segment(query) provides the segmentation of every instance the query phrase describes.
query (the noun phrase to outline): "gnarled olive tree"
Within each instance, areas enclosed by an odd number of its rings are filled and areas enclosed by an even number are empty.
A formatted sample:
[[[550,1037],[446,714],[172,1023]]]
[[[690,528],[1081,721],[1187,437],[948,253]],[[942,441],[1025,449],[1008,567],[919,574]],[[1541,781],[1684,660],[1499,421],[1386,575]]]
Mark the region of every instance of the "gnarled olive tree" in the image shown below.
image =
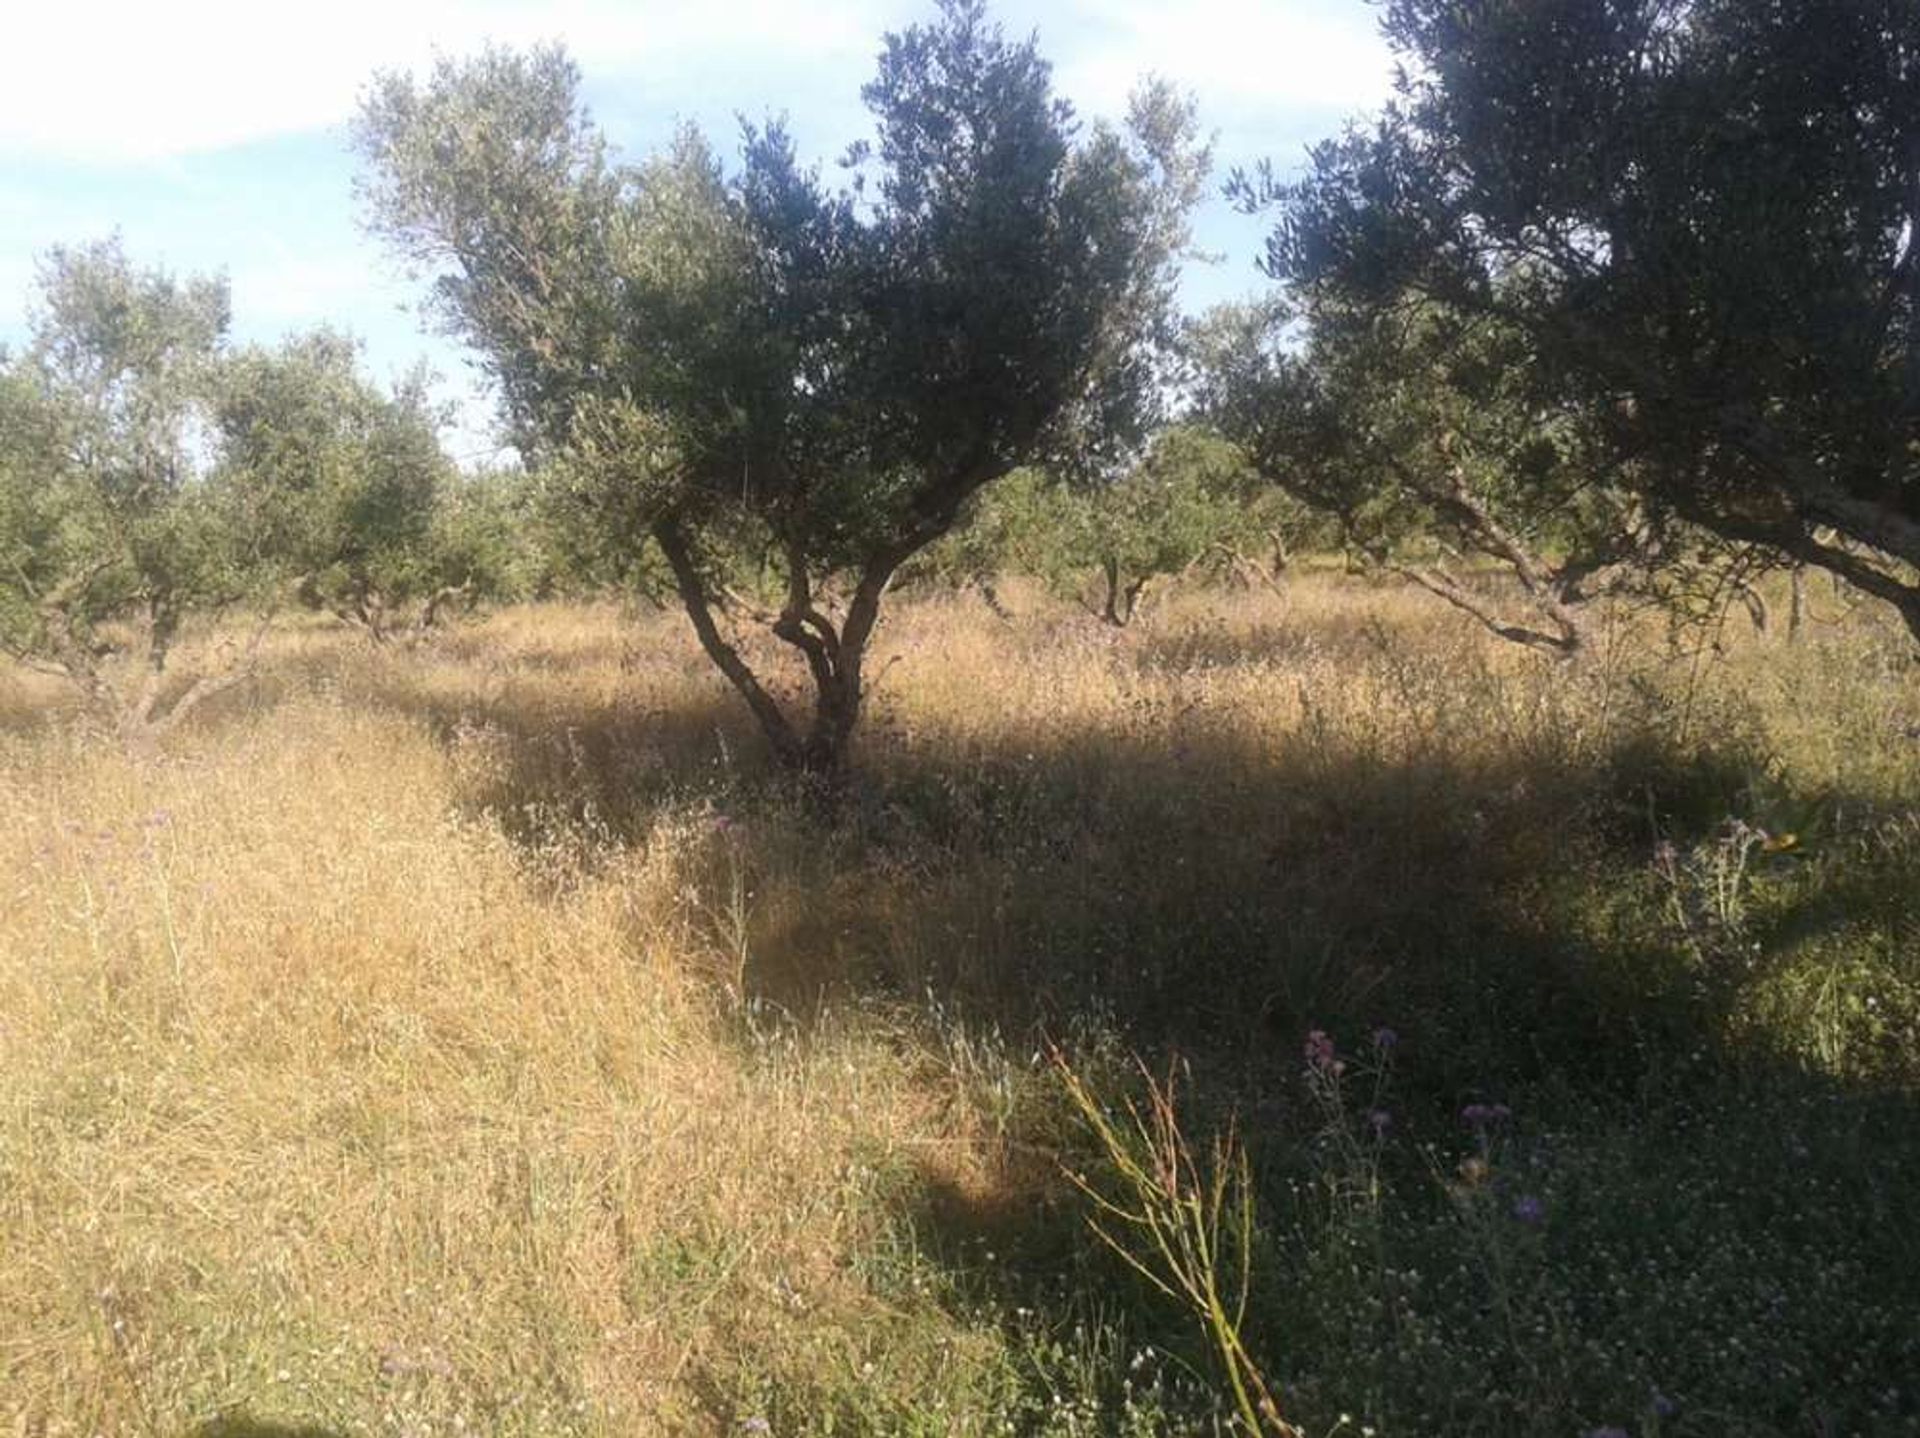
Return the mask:
[[[580,105],[575,68],[555,49],[442,64],[424,81],[384,75],[368,95],[357,128],[373,225],[431,276],[438,315],[482,357],[522,451],[562,469],[575,499],[628,544],[656,543],[701,645],[752,710],[781,760],[820,773],[841,768],[862,702],[864,663],[886,590],[902,563],[950,529],[968,498],[1021,464],[1050,461],[1110,465],[1143,437],[1156,405],[1154,349],[1166,336],[1173,273],[1206,169],[1189,106],[1158,85],[1140,92],[1124,129],[1078,126],[1032,42],[1009,42],[975,0],[947,0],[933,21],[886,38],[877,76],[864,90],[877,135],[849,151],[850,188],[831,194],[798,160],[782,126],[746,130],[738,166],[729,172],[696,133],[638,165],[618,163]],[[768,557],[781,590],[760,621],[806,663],[814,694],[811,717],[790,716],[729,631],[723,561],[745,551]]]
[[[1732,0],[1387,0],[1382,26],[1403,60],[1398,95],[1377,122],[1321,147],[1299,184],[1244,186],[1248,199],[1277,198],[1283,207],[1267,265],[1309,299],[1381,313],[1410,297],[1500,324],[1524,343],[1521,364],[1623,462],[1618,472],[1648,504],[1729,540],[1824,568],[1891,604],[1920,637],[1920,9],[1909,0],[1838,0],[1817,4]]]

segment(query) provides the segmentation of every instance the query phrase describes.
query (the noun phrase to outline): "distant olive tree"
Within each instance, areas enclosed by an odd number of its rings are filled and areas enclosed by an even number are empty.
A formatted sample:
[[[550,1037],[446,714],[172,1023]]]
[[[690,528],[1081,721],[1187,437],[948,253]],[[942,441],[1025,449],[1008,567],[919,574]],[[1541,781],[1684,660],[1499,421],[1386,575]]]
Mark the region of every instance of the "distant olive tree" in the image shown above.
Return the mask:
[[[1677,523],[1639,498],[1620,460],[1593,436],[1580,413],[1537,389],[1525,338],[1492,320],[1464,316],[1411,295],[1395,306],[1376,310],[1321,302],[1301,310],[1275,303],[1227,307],[1195,327],[1198,409],[1268,482],[1337,520],[1349,549],[1421,586],[1502,637],[1563,659],[1578,655],[1590,644],[1600,599],[1650,596],[1663,577],[1675,589],[1687,547],[1676,542]],[[1476,575],[1491,566],[1508,583],[1490,590]]]
[[[580,106],[575,67],[556,49],[441,63],[426,81],[382,75],[366,99],[356,130],[372,224],[430,276],[440,318],[481,355],[525,455],[564,466],[575,499],[631,548],[655,544],[702,647],[751,709],[780,760],[824,774],[841,769],[862,703],[864,664],[885,593],[903,564],[951,529],[971,497],[1018,466],[1044,462],[1111,469],[1147,434],[1157,406],[1155,348],[1169,338],[1172,281],[1206,169],[1190,106],[1161,85],[1141,91],[1123,128],[1078,125],[1032,41],[1009,41],[974,0],[946,0],[933,21],[886,37],[876,78],[864,89],[877,137],[849,151],[850,187],[834,194],[798,162],[783,126],[748,127],[733,171],[692,131],[640,165],[618,164]],[[814,686],[811,717],[790,716],[728,630],[757,622],[803,661]],[[763,556],[778,576],[778,603],[727,611],[727,570],[740,554]]]
[[[254,348],[231,357],[221,372],[213,416],[221,447],[222,478],[253,508],[260,556],[295,577],[298,596],[311,607],[327,610],[379,643],[428,630],[441,618],[503,584],[502,534],[487,535],[437,437],[441,416],[428,398],[426,377],[417,372],[386,394],[361,375],[357,342],[342,334],[324,330],[288,340],[275,349]]]
[[[1001,597],[1000,582],[1010,575],[1038,578],[1057,590],[1074,581],[1077,573],[1077,511],[1072,494],[1058,479],[1037,467],[1022,467],[973,496],[947,534],[912,557],[899,571],[901,584],[978,594],[995,614],[1006,620],[1014,618]]]
[[[1076,490],[1074,535],[1078,561],[1098,576],[1097,601],[1087,606],[1105,622],[1120,628],[1129,625],[1156,584],[1202,571],[1231,582],[1276,586],[1295,546],[1327,529],[1288,494],[1271,485],[1237,448],[1216,434],[1189,424],[1162,430],[1140,461],[1111,482]]]
[[[1764,631],[1770,615],[1756,581],[1783,563],[1775,548],[1734,539],[1689,520],[1648,492],[1644,457],[1617,449],[1580,406],[1566,403],[1534,365],[1528,338],[1496,317],[1466,315],[1413,294],[1390,306],[1353,306],[1318,296],[1299,308],[1275,301],[1222,308],[1194,327],[1190,349],[1198,360],[1197,409],[1272,485],[1336,520],[1350,553],[1410,580],[1505,639],[1566,660],[1589,652],[1605,615],[1623,606],[1659,609],[1675,636],[1714,632],[1736,605]]]
[[[484,603],[512,603],[536,596],[551,564],[536,495],[529,476],[516,467],[466,469],[452,474],[439,489],[428,539],[432,581],[429,602],[436,595],[464,612]],[[431,626],[435,616],[424,611],[422,615]]]
[[[1194,575],[1217,584],[1277,589],[1297,547],[1326,545],[1337,536],[1337,524],[1271,482],[1232,440],[1193,423],[1178,423],[1158,431],[1137,461],[1112,475],[1069,477],[1035,468],[1019,470],[980,495],[954,530],[916,559],[910,574],[915,581],[979,591],[998,607],[997,579],[1010,575],[1030,576],[1110,625],[1125,628],[1139,614],[1157,585]]]
[[[51,250],[40,267],[38,304],[25,350],[0,362],[0,647],[31,668],[70,680],[133,748],[154,743],[208,698],[238,683],[250,670],[266,621],[209,655],[189,683],[170,683],[169,663],[188,617],[271,596],[271,573],[259,563],[248,510],[215,470],[208,426],[228,325],[228,290],[222,279],[177,279],[161,271],[139,269],[111,242]]]

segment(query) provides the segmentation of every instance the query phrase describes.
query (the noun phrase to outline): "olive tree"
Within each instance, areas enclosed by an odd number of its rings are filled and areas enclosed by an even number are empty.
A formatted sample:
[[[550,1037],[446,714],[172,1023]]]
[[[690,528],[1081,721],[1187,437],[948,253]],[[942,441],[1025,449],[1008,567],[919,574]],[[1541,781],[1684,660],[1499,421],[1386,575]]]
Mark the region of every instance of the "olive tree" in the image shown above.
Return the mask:
[[[1098,576],[1097,603],[1086,606],[1106,623],[1122,628],[1131,623],[1155,585],[1205,569],[1232,582],[1275,586],[1294,545],[1319,529],[1286,492],[1272,487],[1235,446],[1203,428],[1184,424],[1162,430],[1139,461],[1116,479],[1076,491],[1075,557]]]
[[[1209,428],[1183,420],[1159,430],[1136,461],[1113,475],[1077,478],[1036,468],[1019,470],[983,493],[952,532],[917,558],[911,571],[914,580],[979,591],[990,605],[1001,608],[994,581],[1008,573],[1033,577],[1107,624],[1125,628],[1139,614],[1156,585],[1196,574],[1228,585],[1277,589],[1296,546],[1322,543],[1333,533],[1333,523],[1269,479],[1238,445]]]
[[[1735,0],[1386,0],[1382,28],[1401,56],[1397,96],[1376,122],[1320,147],[1300,182],[1241,181],[1243,198],[1282,204],[1266,264],[1304,296],[1380,314],[1413,295],[1463,317],[1498,321],[1525,346],[1520,362],[1602,445],[1647,510],[1827,570],[1893,605],[1920,637],[1920,12],[1909,0],[1840,0],[1814,5]]]
[[[888,587],[903,564],[950,529],[971,497],[1018,466],[1044,461],[1111,468],[1143,437],[1156,407],[1155,347],[1168,337],[1172,279],[1205,170],[1190,107],[1161,85],[1140,92],[1123,127],[1078,124],[1032,40],[1010,41],[975,0],[946,0],[932,21],[885,37],[876,77],[864,88],[875,135],[848,150],[849,184],[834,192],[798,160],[782,124],[747,128],[733,169],[694,131],[637,165],[618,161],[579,103],[577,71],[557,49],[440,63],[426,80],[386,74],[368,93],[356,130],[372,224],[429,276],[439,317],[477,352],[498,390],[514,437],[531,460],[559,465],[571,494],[607,532],[658,546],[700,644],[749,706],[781,761],[816,772],[840,769],[861,707],[865,659]],[[803,662],[814,689],[810,716],[789,715],[737,639],[736,624],[758,624]],[[727,608],[726,566],[740,553],[760,554],[780,577],[775,604]]]
[[[915,555],[900,571],[899,583],[977,594],[997,617],[1009,621],[1014,617],[1001,598],[999,582],[1009,574],[1038,578],[1057,591],[1079,579],[1078,535],[1080,515],[1073,493],[1056,477],[1035,466],[1016,470],[975,495],[947,534]]]
[[[211,470],[208,421],[229,319],[224,279],[177,279],[161,271],[139,269],[111,242],[52,250],[41,265],[39,301],[25,350],[0,362],[0,644],[21,663],[72,681],[133,747],[156,741],[208,698],[240,681],[249,670],[265,625],[226,645],[186,685],[170,684],[168,666],[185,621],[196,612],[229,609],[261,591],[262,572],[252,564],[245,510]]]
[[[233,355],[221,373],[213,417],[221,446],[222,475],[253,510],[258,551],[292,576],[302,602],[331,612],[378,643],[424,631],[452,608],[472,602],[479,588],[499,585],[497,542],[475,525],[477,515],[438,439],[439,412],[429,399],[425,374],[415,371],[387,394],[361,375],[357,342],[339,332],[323,330]]]

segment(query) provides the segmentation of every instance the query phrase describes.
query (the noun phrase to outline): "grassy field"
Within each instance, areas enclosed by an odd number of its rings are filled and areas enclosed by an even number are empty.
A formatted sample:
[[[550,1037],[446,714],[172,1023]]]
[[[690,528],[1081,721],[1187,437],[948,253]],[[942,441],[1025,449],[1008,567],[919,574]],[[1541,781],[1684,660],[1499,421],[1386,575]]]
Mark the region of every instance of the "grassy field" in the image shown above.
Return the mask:
[[[1141,1198],[1073,1105],[1051,1050],[1115,1111],[1169,1071],[1196,1152],[1232,1121],[1256,1202],[1244,1343],[1306,1434],[1920,1434],[1920,678],[1893,633],[1826,596],[1802,643],[1727,630],[1725,654],[1672,649],[1657,622],[1621,620],[1592,664],[1558,668],[1482,635],[1416,594],[1319,574],[1276,596],[1181,595],[1125,633],[1025,594],[1006,623],[968,599],[903,600],[885,628],[857,781],[831,806],[784,788],[677,616],[529,607],[390,653],[318,624],[285,625],[261,672],[144,764],[66,723],[58,689],[0,678],[0,1434],[285,1437],[376,1434],[1183,1434],[1228,1431],[1224,1371],[1201,1329],[1092,1234],[1087,1186],[1125,1206]]]

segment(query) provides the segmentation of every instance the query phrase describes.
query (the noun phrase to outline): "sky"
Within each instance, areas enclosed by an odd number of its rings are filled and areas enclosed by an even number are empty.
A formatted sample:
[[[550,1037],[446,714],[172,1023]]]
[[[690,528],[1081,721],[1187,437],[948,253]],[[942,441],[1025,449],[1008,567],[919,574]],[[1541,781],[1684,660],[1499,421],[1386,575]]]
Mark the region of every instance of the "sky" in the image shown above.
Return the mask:
[[[325,5],[278,5],[256,0],[69,0],[20,6],[0,55],[0,344],[25,336],[37,258],[50,246],[119,235],[134,262],[184,273],[226,272],[231,284],[235,339],[265,342],[326,322],[360,336],[370,373],[394,379],[424,358],[460,416],[447,439],[459,458],[482,461],[493,451],[491,407],[460,347],[426,330],[416,308],[422,289],[360,224],[346,129],[367,79],[379,69],[412,70],[492,44],[564,43],[582,70],[586,104],[621,155],[635,160],[663,145],[679,122],[695,120],[719,143],[732,140],[738,120],[785,114],[803,157],[827,164],[867,129],[858,89],[871,75],[882,35],[928,15],[925,0],[729,0],[335,0]],[[1391,62],[1368,0],[998,0],[992,13],[1014,35],[1036,31],[1060,91],[1086,116],[1121,116],[1130,89],[1148,72],[1165,76],[1197,96],[1203,127],[1214,133],[1217,174],[1267,158],[1283,170],[1303,161],[1307,147],[1387,97]],[[1182,304],[1194,311],[1265,287],[1255,268],[1267,223],[1235,212],[1215,191],[1195,220],[1198,248],[1224,256],[1217,264],[1190,263],[1182,281]]]

